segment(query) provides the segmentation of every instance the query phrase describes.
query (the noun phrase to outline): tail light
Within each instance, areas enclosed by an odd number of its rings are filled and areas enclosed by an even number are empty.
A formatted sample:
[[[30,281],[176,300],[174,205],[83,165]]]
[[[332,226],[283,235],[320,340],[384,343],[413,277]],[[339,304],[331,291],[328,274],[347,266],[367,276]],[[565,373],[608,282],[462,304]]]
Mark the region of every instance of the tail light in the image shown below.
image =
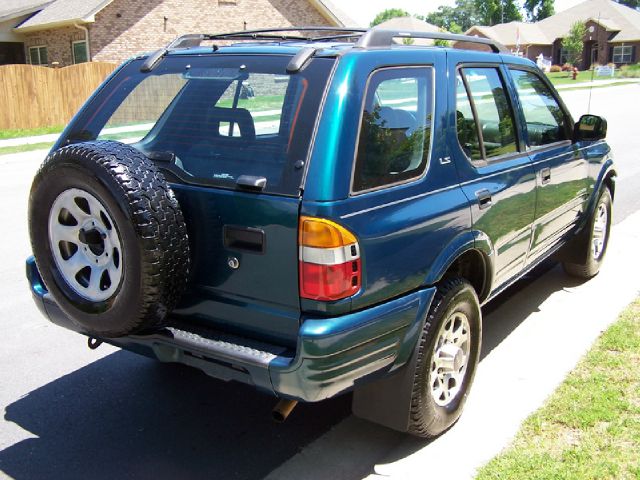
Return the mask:
[[[355,236],[343,227],[328,220],[311,217],[301,217],[299,231],[300,297],[322,301],[333,301],[352,296],[360,290],[361,284],[361,264],[359,246]]]

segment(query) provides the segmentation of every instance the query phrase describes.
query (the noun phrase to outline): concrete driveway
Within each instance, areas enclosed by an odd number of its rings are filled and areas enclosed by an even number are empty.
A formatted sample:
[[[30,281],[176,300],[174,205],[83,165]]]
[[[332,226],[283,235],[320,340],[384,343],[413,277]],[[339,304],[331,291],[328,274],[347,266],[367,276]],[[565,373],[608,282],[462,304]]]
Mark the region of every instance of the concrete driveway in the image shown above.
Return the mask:
[[[96,478],[353,479],[382,477],[403,478],[464,478],[506,445],[524,417],[542,403],[600,332],[640,290],[635,268],[640,264],[638,245],[640,230],[640,144],[632,105],[640,98],[639,85],[593,90],[592,112],[608,117],[610,137],[621,173],[618,183],[614,234],[605,266],[597,278],[582,285],[566,276],[554,264],[546,264],[483,310],[485,319],[482,359],[474,388],[461,421],[449,433],[429,444],[350,417],[348,395],[315,405],[300,405],[284,425],[274,425],[268,416],[274,400],[241,385],[220,383],[188,368],[161,364],[104,345],[96,351],[87,350],[85,338],[51,325],[40,316],[31,301],[23,271],[24,259],[29,253],[26,219],[26,204],[30,181],[44,155],[42,151],[0,157],[0,220],[2,228],[2,261],[0,265],[0,328],[0,405],[4,410],[4,420],[0,422],[0,475],[12,478]],[[562,94],[576,117],[586,109],[588,90]]]

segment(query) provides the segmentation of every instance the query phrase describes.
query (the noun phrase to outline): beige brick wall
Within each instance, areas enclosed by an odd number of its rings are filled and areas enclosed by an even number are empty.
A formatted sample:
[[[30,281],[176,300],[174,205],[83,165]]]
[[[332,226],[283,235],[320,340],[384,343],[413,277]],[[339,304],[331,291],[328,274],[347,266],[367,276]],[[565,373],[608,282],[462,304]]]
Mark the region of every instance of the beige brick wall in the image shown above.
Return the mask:
[[[88,25],[92,60],[119,63],[134,55],[156,49],[167,44],[179,35],[187,33],[213,33],[249,29],[298,25],[329,25],[326,19],[306,0],[137,0],[115,0],[95,16],[96,22]],[[28,46],[47,46],[49,64],[56,62],[63,66],[72,64],[72,41],[84,40],[84,32],[76,27],[65,27],[25,34],[26,55],[28,60]]]
[[[531,45],[527,47],[520,47],[525,49],[526,54],[525,56],[531,60],[535,62],[539,56],[541,52],[546,59],[551,58],[552,54],[552,45]]]
[[[119,63],[136,54],[156,49],[168,43],[177,36],[185,33],[204,32],[210,33],[241,30],[248,29],[297,25],[329,25],[326,20],[307,0],[142,0],[135,2],[128,0],[115,0],[96,16],[96,22],[90,26],[91,50],[93,60]]]
[[[73,64],[72,51],[72,41],[84,40],[85,34],[81,29],[73,27],[65,27],[54,29],[25,34],[25,39],[26,57],[27,63],[30,63],[29,52],[29,47],[34,46],[47,46],[48,61],[50,66],[53,62],[57,62],[62,66]]]

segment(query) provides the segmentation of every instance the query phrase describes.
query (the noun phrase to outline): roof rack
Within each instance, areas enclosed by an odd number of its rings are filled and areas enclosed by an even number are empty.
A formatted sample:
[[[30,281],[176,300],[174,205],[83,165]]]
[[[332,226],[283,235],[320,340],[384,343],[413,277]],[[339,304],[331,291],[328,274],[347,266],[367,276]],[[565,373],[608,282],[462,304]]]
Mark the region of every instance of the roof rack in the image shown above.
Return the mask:
[[[177,38],[167,46],[151,54],[141,66],[141,72],[150,72],[156,65],[170,50],[196,47],[201,45],[203,41],[226,40],[245,40],[274,42],[279,41],[325,42],[331,40],[337,40],[358,39],[354,43],[354,47],[363,49],[381,47],[389,47],[396,44],[393,39],[400,38],[415,38],[480,44],[488,46],[494,53],[509,53],[505,46],[499,43],[487,38],[441,32],[425,32],[392,30],[372,28],[368,29],[362,28],[331,27],[323,26],[312,26],[308,27],[295,27],[249,30],[215,34],[186,34]],[[298,71],[308,59],[314,55],[316,49],[311,46],[302,50],[290,63],[286,70],[292,73]],[[305,32],[324,33],[321,35],[304,35]],[[215,44],[212,49],[217,50]]]
[[[269,41],[280,40],[298,40],[310,42],[357,38],[356,47],[364,48],[387,47],[394,45],[394,38],[415,38],[464,42],[486,45],[491,48],[493,52],[498,53],[509,52],[503,45],[493,40],[486,38],[442,32],[425,32],[392,30],[372,28],[353,28],[317,26],[313,27],[293,27],[250,30],[216,34],[190,34],[181,36],[172,42],[168,48],[186,48],[200,45],[202,41],[223,40],[265,40]],[[318,36],[308,35],[300,35],[305,32],[331,32],[335,35],[322,35]],[[287,32],[296,32],[297,34],[291,35]]]
[[[319,26],[317,27],[293,27],[266,29],[249,30],[215,34],[189,34],[179,37],[170,44],[167,48],[187,48],[200,45],[203,41],[222,40],[265,40],[270,41],[281,40],[299,40],[311,42],[318,41],[323,41],[341,38],[352,38],[359,37],[369,30],[361,28],[347,28]],[[298,33],[307,32],[328,32],[335,33],[335,35],[310,36],[296,35],[291,35],[286,32],[294,32]]]
[[[365,48],[380,47],[387,47],[393,45],[394,38],[415,38],[437,40],[442,40],[456,42],[464,42],[480,44],[489,46],[494,53],[507,53],[508,51],[505,46],[491,39],[466,35],[457,34],[453,34],[446,32],[429,32],[403,31],[380,29],[372,28],[361,36],[356,44],[357,47]]]

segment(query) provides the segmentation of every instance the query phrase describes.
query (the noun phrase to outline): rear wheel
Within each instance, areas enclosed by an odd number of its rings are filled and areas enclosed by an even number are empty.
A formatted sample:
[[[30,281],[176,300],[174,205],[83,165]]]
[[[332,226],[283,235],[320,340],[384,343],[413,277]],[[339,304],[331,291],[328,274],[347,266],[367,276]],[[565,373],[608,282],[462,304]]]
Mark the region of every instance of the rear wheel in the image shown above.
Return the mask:
[[[476,292],[466,280],[458,278],[441,282],[431,307],[421,336],[412,389],[409,432],[417,436],[429,438],[436,437],[451,427],[460,416],[475,374],[475,370],[479,359],[481,340],[481,312]]]
[[[601,193],[592,217],[588,226],[577,240],[577,247],[583,251],[578,252],[579,256],[585,259],[582,263],[563,262],[563,268],[569,274],[576,277],[588,279],[594,277],[598,273],[605,256],[608,244],[610,233],[612,214],[612,201],[609,189],[605,187]]]

